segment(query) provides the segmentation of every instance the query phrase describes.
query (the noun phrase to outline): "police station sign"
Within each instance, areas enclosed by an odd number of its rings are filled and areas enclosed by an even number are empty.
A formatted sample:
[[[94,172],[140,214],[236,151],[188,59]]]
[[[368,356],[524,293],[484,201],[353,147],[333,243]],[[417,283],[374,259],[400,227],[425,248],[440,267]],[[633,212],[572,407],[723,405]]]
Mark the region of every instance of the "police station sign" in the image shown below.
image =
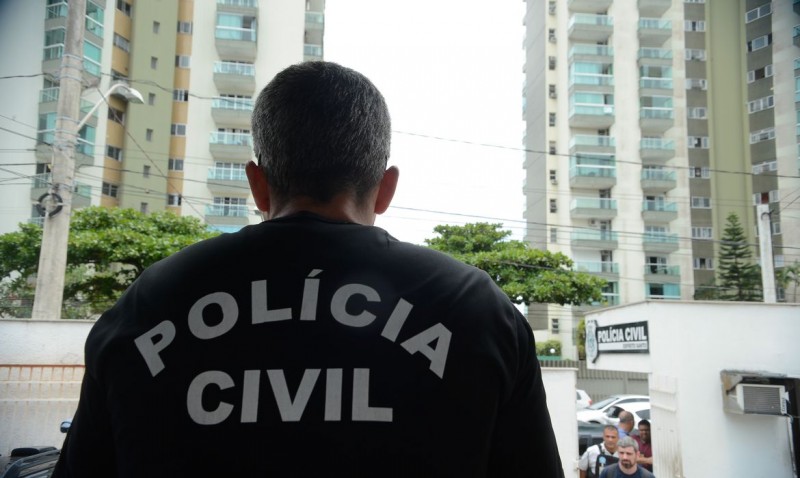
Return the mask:
[[[648,323],[646,321],[638,322],[617,324],[605,326],[598,326],[596,321],[591,320],[586,323],[586,352],[589,359],[594,363],[601,352],[612,353],[649,353]]]

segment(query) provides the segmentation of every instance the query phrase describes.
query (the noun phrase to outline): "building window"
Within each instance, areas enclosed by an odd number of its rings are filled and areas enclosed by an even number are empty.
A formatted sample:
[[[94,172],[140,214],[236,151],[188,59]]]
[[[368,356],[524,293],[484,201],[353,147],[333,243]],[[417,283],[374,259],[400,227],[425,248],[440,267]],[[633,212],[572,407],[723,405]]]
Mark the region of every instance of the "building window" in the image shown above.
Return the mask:
[[[696,257],[693,259],[694,265],[694,269],[699,270],[714,270],[713,263],[713,258]]]
[[[780,235],[781,233],[781,223],[779,222],[772,222],[771,224],[772,234],[775,235]]]
[[[713,239],[713,227],[691,227],[692,239],[701,239],[705,240],[709,239]]]
[[[691,60],[700,61],[706,61],[706,51],[703,49],[685,49],[685,56],[687,61],[693,61]]]
[[[764,97],[748,102],[748,109],[749,113],[757,112],[766,109],[774,107],[774,95]]]
[[[557,153],[557,149],[556,142],[554,141],[550,141],[549,144],[549,154],[552,155],[556,155]]]
[[[768,46],[772,43],[772,34],[771,33],[759,37],[747,42],[747,46],[748,52],[753,52],[764,48]]]
[[[557,172],[558,171],[550,169],[552,170],[549,170],[549,178],[551,183],[553,184],[557,184]]]
[[[551,126],[551,127],[556,125],[556,113],[552,112],[550,113],[549,114],[549,126]]]
[[[689,177],[693,178],[710,179],[710,172],[709,168],[705,167],[692,167],[689,171]]]
[[[183,34],[191,34],[193,29],[193,25],[192,22],[182,21],[178,21],[177,26],[177,32]]]
[[[150,63],[151,69],[157,69],[158,63],[158,58],[156,57],[151,57]]]
[[[554,317],[551,321],[551,333],[556,334],[560,333],[559,332],[559,319],[555,318]]]
[[[550,15],[555,15],[556,13],[556,1],[554,0],[550,0],[548,6],[548,11]]]
[[[148,93],[148,105],[153,105],[155,104],[156,96],[154,93]]]
[[[688,109],[688,118],[693,119],[707,119],[707,107],[693,107]]]
[[[685,20],[685,31],[690,32],[702,32],[706,31],[705,21],[701,20]]]
[[[144,165],[143,168],[143,178],[149,178],[150,176],[151,167],[148,165]]]
[[[111,76],[113,80],[118,81],[127,81],[128,77],[128,76],[117,71],[113,69],[111,69]]]
[[[692,196],[691,199],[691,207],[699,209],[711,209],[711,197],[702,197]]]
[[[113,36],[113,44],[117,47],[126,52],[130,52],[130,41],[116,33]]]
[[[153,130],[151,129],[146,129],[146,134],[145,136],[147,141],[152,141],[153,137]]]
[[[182,204],[182,196],[179,194],[168,194],[167,197],[167,205],[170,206],[181,206]]]
[[[105,182],[102,182],[101,193],[106,196],[117,198],[118,196],[118,185],[113,184]]]
[[[770,140],[775,138],[775,127],[770,127],[751,133],[750,136],[750,144],[754,144],[760,142]]]
[[[126,16],[130,17],[132,12],[132,7],[130,3],[128,3],[124,0],[117,0],[116,5],[117,10],[121,11]]]
[[[185,136],[186,134],[186,124],[172,124],[171,127],[171,135],[176,136]]]
[[[112,107],[108,107],[108,120],[113,121],[121,125],[125,125],[125,113],[122,111]]]
[[[751,10],[747,11],[745,17],[746,23],[749,23],[772,13],[771,3],[767,3]]]
[[[766,172],[770,172],[777,171],[777,160],[771,160],[773,161],[768,161],[756,164],[752,166],[752,173],[755,175],[762,174]]]
[[[107,149],[106,156],[117,161],[122,161],[122,149],[114,146],[108,145],[107,144]]]
[[[551,226],[550,231],[550,242],[554,244],[558,242],[557,239],[558,233],[557,228]]]
[[[188,90],[182,89],[177,89],[173,90],[173,100],[176,101],[184,102],[188,101],[188,98],[189,94]]]
[[[141,202],[140,205],[140,212],[144,214],[147,214],[148,212],[148,203],[146,202]]]
[[[707,90],[707,80],[702,78],[699,79],[695,78],[687,78],[685,84],[687,90],[693,89],[698,90]]]
[[[176,55],[175,60],[175,66],[181,68],[189,68],[190,66],[190,58],[192,57],[185,55]]]
[[[555,199],[550,199],[549,202],[549,209],[551,213],[553,213],[557,212],[557,200]]]
[[[708,149],[709,145],[709,138],[705,136],[688,136],[688,147],[698,149]]]
[[[154,21],[153,24],[153,32],[154,34],[158,34],[160,29],[160,22],[156,21]]]
[[[755,205],[772,203],[779,202],[779,190],[772,190],[767,192],[753,193],[753,204]]]
[[[556,68],[556,56],[549,56],[548,61],[549,69],[551,70],[555,70]]]
[[[184,167],[184,161],[183,159],[173,158],[169,158],[168,161],[168,170],[179,171],[183,171]]]
[[[555,43],[556,41],[556,30],[554,29],[549,29],[548,32],[548,39],[551,43]]]
[[[749,84],[757,80],[774,76],[773,75],[773,64],[769,64],[763,67],[748,71],[747,76],[747,80]]]

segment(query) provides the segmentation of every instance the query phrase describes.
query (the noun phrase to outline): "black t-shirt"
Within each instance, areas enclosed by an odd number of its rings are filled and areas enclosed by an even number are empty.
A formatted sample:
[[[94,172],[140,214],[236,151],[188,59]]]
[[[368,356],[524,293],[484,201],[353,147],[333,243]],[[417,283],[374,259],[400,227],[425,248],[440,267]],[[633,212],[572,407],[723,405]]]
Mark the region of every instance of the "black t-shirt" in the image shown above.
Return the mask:
[[[63,448],[56,476],[92,477],[233,476],[524,476],[563,477],[531,331],[524,318],[485,273],[429,249],[399,242],[380,228],[328,221],[308,213],[265,222],[191,246],[147,269],[114,306],[94,326],[86,342],[86,370],[79,407]]]

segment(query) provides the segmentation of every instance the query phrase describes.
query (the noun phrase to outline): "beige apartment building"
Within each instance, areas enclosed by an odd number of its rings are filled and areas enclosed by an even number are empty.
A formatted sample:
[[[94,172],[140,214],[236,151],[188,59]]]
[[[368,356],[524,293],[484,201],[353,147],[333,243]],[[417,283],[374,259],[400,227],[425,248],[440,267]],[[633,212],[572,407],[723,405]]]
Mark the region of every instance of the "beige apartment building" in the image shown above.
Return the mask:
[[[707,288],[713,286],[719,246],[728,213],[738,213],[756,258],[758,254],[756,204],[770,205],[774,264],[779,269],[800,259],[800,171],[798,138],[800,124],[800,2],[755,0],[526,0],[524,49],[526,54],[523,116],[526,121],[525,148],[527,240],[534,246],[567,254],[576,262],[576,269],[608,279],[604,305],[615,305],[651,299],[688,300],[701,297]],[[574,357],[576,328],[585,311],[602,305],[578,307],[543,306],[530,308],[529,319],[534,327],[562,340],[564,355]],[[778,300],[798,301],[789,291],[778,290]]]
[[[214,229],[229,232],[260,220],[250,197],[244,170],[245,162],[254,159],[249,127],[255,95],[279,71],[292,63],[323,58],[324,0],[173,0],[87,0],[84,47],[82,115],[88,113],[97,102],[101,103],[80,132],[77,148],[73,206],[95,205],[132,208],[146,212],[165,210],[198,217]],[[0,82],[0,225],[0,233],[15,230],[20,222],[43,220],[34,204],[48,190],[58,98],[58,75],[64,44],[68,2],[64,0],[13,0],[0,4]],[[141,93],[143,104],[129,103],[118,89],[106,98],[104,93],[120,81]]]

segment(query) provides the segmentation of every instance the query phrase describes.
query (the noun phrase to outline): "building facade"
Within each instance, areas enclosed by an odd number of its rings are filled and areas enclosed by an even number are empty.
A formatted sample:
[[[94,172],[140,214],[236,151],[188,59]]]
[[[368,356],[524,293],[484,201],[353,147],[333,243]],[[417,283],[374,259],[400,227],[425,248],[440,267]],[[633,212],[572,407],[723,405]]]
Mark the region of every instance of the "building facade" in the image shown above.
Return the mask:
[[[758,257],[756,204],[770,203],[773,251],[777,268],[798,260],[800,229],[797,96],[800,59],[797,2],[770,2],[763,0],[739,0],[734,2],[663,0],[528,0],[525,19],[525,70],[524,101],[527,240],[536,247],[565,253],[574,260],[576,269],[606,278],[605,305],[615,305],[650,299],[692,299],[714,290],[715,266],[728,213],[736,212]],[[529,318],[534,328],[561,337],[566,356],[575,354],[576,325],[589,307],[538,306],[530,309]]]
[[[243,166],[253,158],[250,119],[256,94],[278,72],[292,63],[322,58],[325,0],[218,0],[214,2],[138,0],[87,0],[84,46],[84,90],[80,113],[85,114],[98,102],[102,103],[80,131],[77,148],[73,207],[92,205],[131,208],[145,212],[167,210],[200,218],[212,228],[228,232],[260,220],[249,193]],[[63,50],[68,4],[65,0],[13,1],[0,3],[0,47],[4,60],[0,68],[4,88],[0,88],[1,185],[0,233],[15,230],[20,222],[42,222],[36,202],[47,191],[58,100],[58,77]],[[141,94],[144,104],[129,103],[119,94],[104,95],[116,82],[124,82]]]

